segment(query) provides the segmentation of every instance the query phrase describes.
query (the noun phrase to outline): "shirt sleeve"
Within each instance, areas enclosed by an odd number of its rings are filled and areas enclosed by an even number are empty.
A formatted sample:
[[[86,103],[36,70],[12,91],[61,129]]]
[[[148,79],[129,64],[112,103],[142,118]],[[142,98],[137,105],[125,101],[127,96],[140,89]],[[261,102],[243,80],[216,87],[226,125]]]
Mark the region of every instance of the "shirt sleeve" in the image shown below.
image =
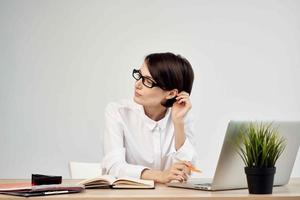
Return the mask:
[[[178,161],[181,160],[189,161],[195,165],[197,162],[197,155],[195,147],[196,145],[196,140],[194,136],[194,121],[192,116],[190,115],[188,115],[185,120],[184,129],[186,138],[184,144],[176,151],[175,146],[175,142],[174,144],[174,148],[173,150],[175,153],[172,154],[173,158],[173,163]]]
[[[112,175],[116,177],[122,177],[127,176],[136,178],[140,178],[142,171],[148,167],[138,165],[134,165],[127,163],[125,159],[126,149],[124,146],[124,137],[123,130],[122,119],[118,110],[118,103],[111,103],[106,107],[105,114],[105,120],[104,143],[104,157],[102,163],[103,173],[106,174]]]

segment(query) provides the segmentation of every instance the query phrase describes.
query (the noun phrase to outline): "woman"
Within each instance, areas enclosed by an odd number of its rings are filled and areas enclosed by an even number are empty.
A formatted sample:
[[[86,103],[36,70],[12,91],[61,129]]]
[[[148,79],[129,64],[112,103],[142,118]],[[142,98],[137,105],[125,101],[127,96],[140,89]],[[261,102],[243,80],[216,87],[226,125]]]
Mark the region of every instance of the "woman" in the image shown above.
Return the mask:
[[[117,103],[111,103],[107,106],[105,115],[106,123],[106,127],[104,137],[104,156],[102,164],[105,173],[119,177],[124,176],[146,179],[150,179],[156,182],[165,183],[175,180],[182,181],[187,180],[190,171],[189,167],[196,161],[196,153],[193,144],[193,133],[191,129],[192,124],[190,118],[187,114],[191,108],[191,103],[189,97],[193,84],[194,74],[190,63],[184,58],[179,55],[175,55],[171,53],[157,53],[147,55],[140,69],[134,69],[132,74],[136,81],[133,101],[121,101]]]

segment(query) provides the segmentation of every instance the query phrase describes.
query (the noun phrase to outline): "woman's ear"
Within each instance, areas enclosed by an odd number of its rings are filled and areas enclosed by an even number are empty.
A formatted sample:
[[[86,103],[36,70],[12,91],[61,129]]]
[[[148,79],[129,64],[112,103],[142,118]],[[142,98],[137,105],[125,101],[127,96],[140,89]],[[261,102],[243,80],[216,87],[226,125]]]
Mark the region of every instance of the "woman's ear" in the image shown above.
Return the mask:
[[[175,98],[178,94],[178,90],[177,89],[173,89],[173,90],[168,91],[166,98],[167,99],[171,99]]]

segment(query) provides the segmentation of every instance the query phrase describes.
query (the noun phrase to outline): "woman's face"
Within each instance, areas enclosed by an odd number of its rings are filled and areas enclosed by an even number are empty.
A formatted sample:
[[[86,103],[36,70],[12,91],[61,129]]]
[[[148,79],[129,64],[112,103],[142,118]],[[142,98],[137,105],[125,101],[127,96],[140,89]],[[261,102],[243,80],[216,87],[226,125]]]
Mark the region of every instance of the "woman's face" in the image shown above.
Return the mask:
[[[145,106],[151,106],[149,107],[161,105],[161,102],[165,100],[168,94],[167,92],[158,87],[149,88],[142,84],[142,77],[141,79],[136,81],[135,83],[134,92],[134,101],[139,104]],[[141,68],[140,67],[140,72],[143,77],[145,77],[149,78],[155,82],[151,75],[145,62],[144,62]]]

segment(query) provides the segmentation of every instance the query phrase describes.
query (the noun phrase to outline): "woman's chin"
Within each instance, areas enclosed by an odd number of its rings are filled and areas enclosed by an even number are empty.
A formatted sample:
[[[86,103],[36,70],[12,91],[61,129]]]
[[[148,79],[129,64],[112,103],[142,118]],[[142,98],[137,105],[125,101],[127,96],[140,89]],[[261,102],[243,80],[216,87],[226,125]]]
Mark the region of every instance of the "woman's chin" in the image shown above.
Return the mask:
[[[136,96],[133,97],[134,102],[136,102],[138,104],[142,105],[140,98]]]

